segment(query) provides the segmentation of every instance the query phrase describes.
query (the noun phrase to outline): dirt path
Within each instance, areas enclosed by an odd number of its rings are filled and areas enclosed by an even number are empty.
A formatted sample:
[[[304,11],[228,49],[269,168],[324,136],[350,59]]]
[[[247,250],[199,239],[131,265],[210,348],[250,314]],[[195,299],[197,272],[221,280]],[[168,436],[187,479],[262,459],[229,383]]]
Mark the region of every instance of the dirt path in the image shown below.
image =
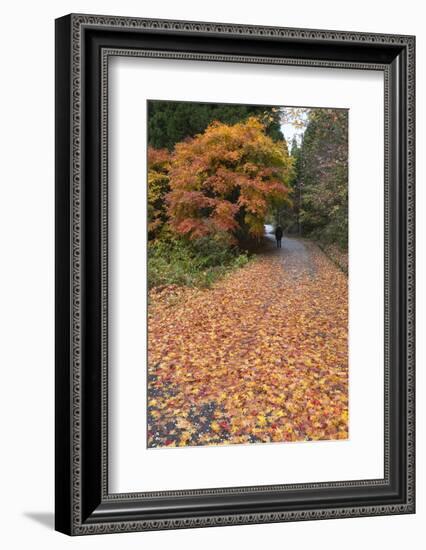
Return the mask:
[[[209,290],[164,291],[152,297],[149,316],[148,427],[148,447],[329,439],[344,439],[348,437],[347,300],[347,278],[316,246],[298,239],[283,238],[282,249],[276,249],[274,237],[269,235],[265,252],[247,266],[228,275]]]

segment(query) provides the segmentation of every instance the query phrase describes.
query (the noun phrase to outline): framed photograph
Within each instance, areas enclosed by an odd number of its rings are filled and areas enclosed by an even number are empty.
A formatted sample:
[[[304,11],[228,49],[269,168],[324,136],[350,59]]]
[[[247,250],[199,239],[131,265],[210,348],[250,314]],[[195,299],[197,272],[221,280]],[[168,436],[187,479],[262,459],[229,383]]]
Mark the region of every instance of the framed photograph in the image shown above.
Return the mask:
[[[414,513],[414,240],[415,38],[408,36],[71,14],[56,20],[56,530],[73,535]]]

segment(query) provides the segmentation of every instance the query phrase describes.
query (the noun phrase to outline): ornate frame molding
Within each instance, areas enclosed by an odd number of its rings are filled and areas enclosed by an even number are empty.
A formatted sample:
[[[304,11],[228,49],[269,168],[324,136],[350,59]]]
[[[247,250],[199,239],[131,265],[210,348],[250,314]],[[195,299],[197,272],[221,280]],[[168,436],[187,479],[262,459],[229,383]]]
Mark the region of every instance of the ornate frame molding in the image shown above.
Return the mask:
[[[71,153],[69,161],[69,209],[70,269],[69,368],[67,372],[70,393],[69,426],[69,471],[60,473],[69,480],[68,508],[57,496],[59,518],[57,529],[74,535],[224,525],[410,513],[414,512],[414,165],[415,102],[414,81],[415,76],[414,37],[286,28],[84,15],[72,15],[58,21],[58,33],[67,33],[67,46],[60,44],[59,49],[65,50],[69,60],[70,79],[67,99],[70,105],[69,142]],[[221,37],[314,42],[329,45],[367,45],[374,47],[390,46],[403,52],[406,57],[406,132],[406,143],[399,146],[406,150],[405,226],[401,230],[406,239],[404,251],[406,270],[406,295],[403,301],[405,309],[401,314],[405,320],[406,461],[405,502],[378,505],[317,507],[304,510],[196,515],[181,518],[141,519],[119,521],[114,517],[95,513],[89,518],[84,509],[83,496],[85,480],[82,469],[84,437],[83,427],[84,377],[84,338],[83,321],[85,313],[83,282],[86,275],[84,243],[85,239],[84,180],[85,147],[83,122],[86,114],[83,99],[86,95],[84,73],[85,31],[106,29],[121,32],[147,32]],[[233,494],[242,496],[261,491],[303,491],[307,489],[329,489],[386,486],[390,484],[390,420],[392,403],[390,373],[391,351],[391,259],[394,253],[391,228],[396,219],[391,193],[391,151],[394,139],[391,106],[395,92],[391,87],[391,64],[324,59],[205,53],[120,47],[101,47],[100,181],[101,297],[101,407],[102,461],[100,485],[103,504],[137,503],[143,498]],[[107,466],[108,382],[107,322],[108,318],[108,220],[107,213],[108,179],[108,149],[107,134],[108,112],[108,58],[116,55],[211,61],[224,61],[377,70],[384,72],[385,80],[385,364],[385,474],[384,480],[370,480],[276,486],[149,493],[109,494]],[[63,357],[61,353],[57,365],[57,376],[61,377]],[[57,193],[61,193],[62,180],[57,176]],[[61,450],[57,451],[60,460],[65,460]],[[65,414],[58,407],[57,415]]]

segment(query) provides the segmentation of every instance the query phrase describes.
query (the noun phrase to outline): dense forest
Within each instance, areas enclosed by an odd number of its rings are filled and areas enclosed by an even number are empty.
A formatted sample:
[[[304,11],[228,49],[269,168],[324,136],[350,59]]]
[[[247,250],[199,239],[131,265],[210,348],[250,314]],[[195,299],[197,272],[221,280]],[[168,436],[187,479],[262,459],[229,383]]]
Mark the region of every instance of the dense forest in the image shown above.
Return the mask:
[[[156,101],[149,101],[148,107],[148,231],[149,283],[150,287],[170,284],[208,286],[224,273],[236,266],[245,265],[253,251],[261,249],[265,223],[282,226],[286,233],[312,239],[341,260],[347,253],[348,217],[348,115],[347,110],[325,109],[300,109],[263,106]],[[289,145],[284,138],[282,125],[286,119],[300,129]]]

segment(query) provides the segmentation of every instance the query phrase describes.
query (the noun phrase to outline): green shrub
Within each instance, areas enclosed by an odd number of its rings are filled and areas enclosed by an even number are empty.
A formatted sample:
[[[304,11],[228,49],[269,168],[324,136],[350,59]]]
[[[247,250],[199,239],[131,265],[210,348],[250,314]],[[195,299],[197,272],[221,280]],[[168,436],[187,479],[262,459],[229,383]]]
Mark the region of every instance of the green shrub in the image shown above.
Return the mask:
[[[188,286],[208,287],[219,278],[232,269],[242,267],[247,264],[249,259],[246,253],[242,253],[235,247],[231,247],[224,238],[219,235],[213,237],[207,237],[194,241],[178,238],[167,240],[156,240],[148,243],[148,288],[172,284]]]

